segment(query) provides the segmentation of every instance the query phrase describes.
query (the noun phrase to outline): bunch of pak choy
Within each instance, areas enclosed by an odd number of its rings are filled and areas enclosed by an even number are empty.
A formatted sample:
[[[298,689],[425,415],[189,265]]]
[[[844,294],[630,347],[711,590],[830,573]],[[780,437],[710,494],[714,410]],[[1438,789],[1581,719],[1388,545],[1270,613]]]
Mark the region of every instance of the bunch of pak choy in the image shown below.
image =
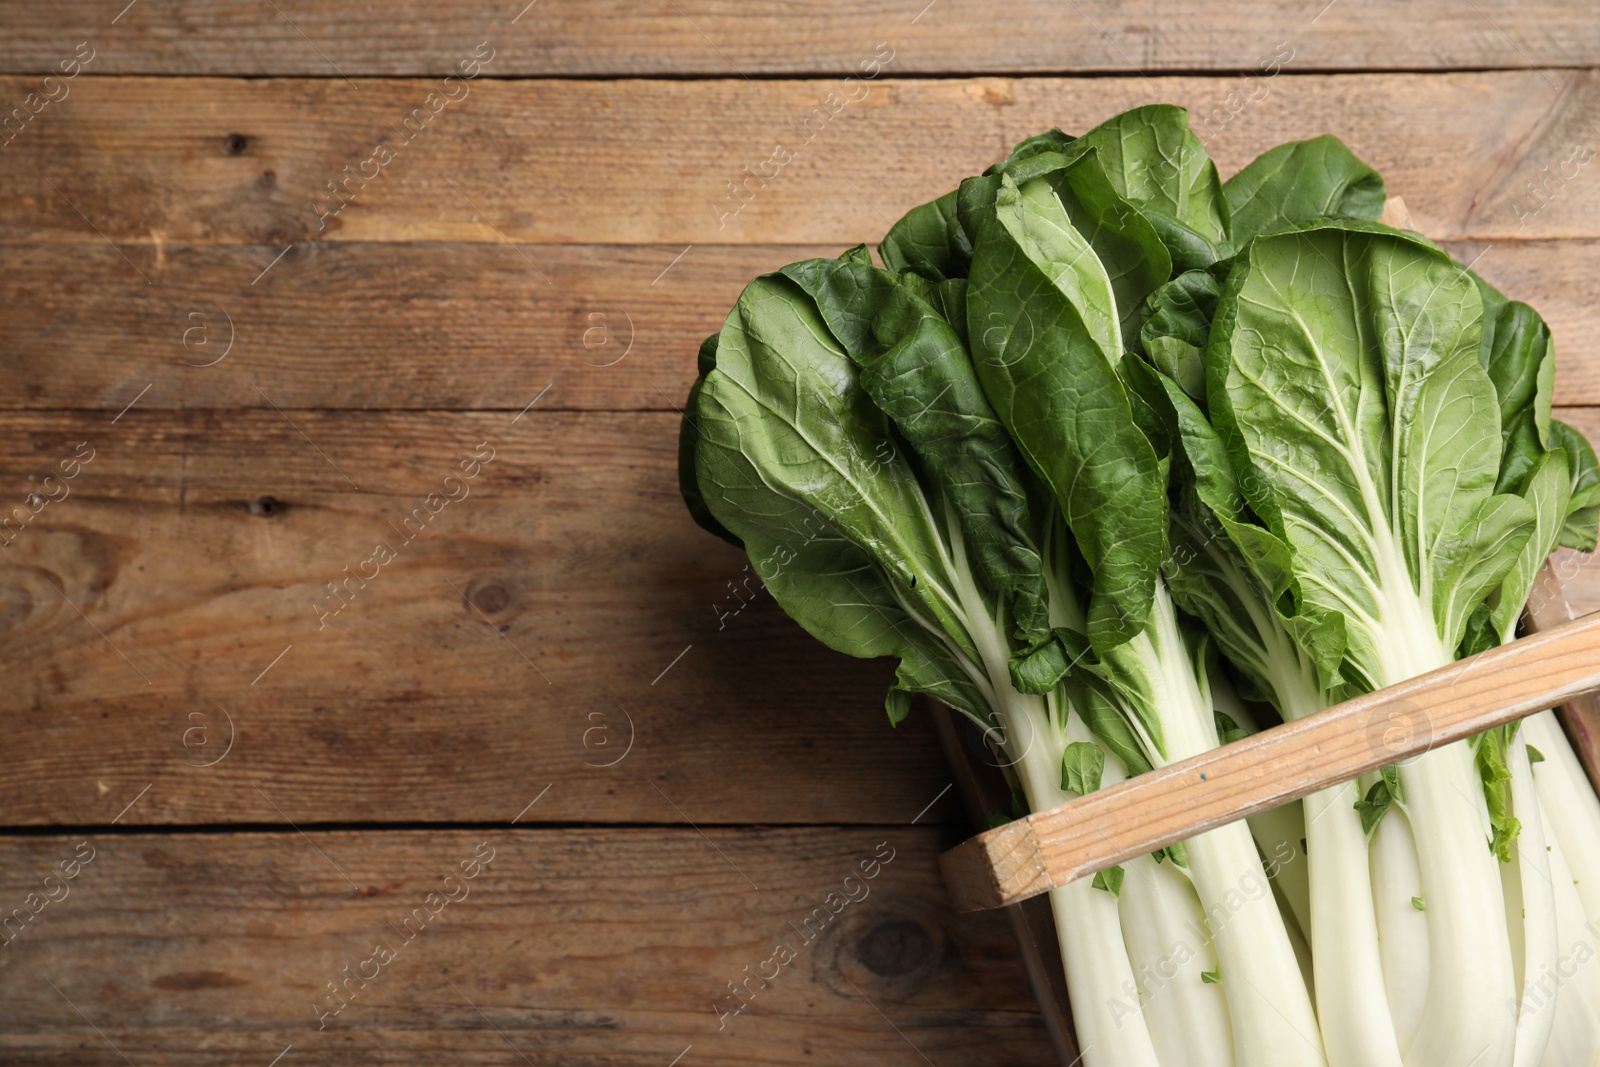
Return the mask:
[[[1056,130],[1022,141],[1005,161],[905,216],[880,243],[881,270],[863,247],[756,278],[703,349],[680,435],[680,488],[697,522],[745,550],[776,601],[816,638],[849,655],[899,660],[886,708],[895,723],[926,693],[965,713],[988,733],[1035,811],[1512,639],[1536,572],[1557,545],[1593,549],[1600,508],[1600,468],[1582,435],[1550,417],[1554,359],[1547,326],[1417,234],[1382,226],[1383,180],[1331,136],[1276,147],[1224,183],[1177,107],[1126,111],[1075,139]],[[1548,712],[1051,891],[1076,1031],[1087,1066],[1555,1067],[1600,1059],[1600,963],[1574,966],[1600,913],[1600,805],[1559,726]]]

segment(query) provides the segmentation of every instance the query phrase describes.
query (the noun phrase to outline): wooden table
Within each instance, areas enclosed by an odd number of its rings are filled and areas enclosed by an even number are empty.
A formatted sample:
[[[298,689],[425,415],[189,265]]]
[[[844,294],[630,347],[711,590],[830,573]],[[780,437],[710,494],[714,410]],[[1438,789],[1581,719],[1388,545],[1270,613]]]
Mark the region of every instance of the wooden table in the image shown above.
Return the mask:
[[[1600,169],[1600,25],[1590,5],[1348,0],[1304,5],[941,0],[875,5],[738,0],[433,2],[6,0],[1,11],[0,141],[0,509],[23,510],[0,534],[1,698],[0,1063],[93,1064],[1047,1064],[1050,1048],[1005,922],[950,914],[934,857],[966,831],[929,723],[890,728],[880,706],[889,668],[830,655],[778,612],[735,552],[693,527],[676,494],[676,410],[693,375],[695,349],[754,273],[880,237],[892,220],[1048,125],[1077,130],[1130,105],[1184,103],[1225,175],[1280,140],[1336,132],[1408,198],[1422,228],[1550,319],[1560,352],[1556,402],[1587,433],[1600,431]],[[1600,578],[1572,559],[1581,607],[1600,607]],[[800,147],[783,167],[764,166],[778,139]]]

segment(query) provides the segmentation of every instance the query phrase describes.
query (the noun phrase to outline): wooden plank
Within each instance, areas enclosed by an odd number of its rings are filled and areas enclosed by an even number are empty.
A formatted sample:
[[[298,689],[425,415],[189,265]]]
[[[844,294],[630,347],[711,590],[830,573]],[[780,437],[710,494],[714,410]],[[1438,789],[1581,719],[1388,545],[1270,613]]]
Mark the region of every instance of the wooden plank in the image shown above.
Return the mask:
[[[927,722],[891,729],[881,705],[892,667],[844,658],[807,636],[765,596],[740,553],[694,526],[677,495],[676,415],[375,413],[157,412],[134,409],[119,417],[68,412],[8,416],[0,439],[0,480],[13,526],[0,529],[0,675],[7,758],[0,762],[0,809],[9,825],[105,824],[150,786],[120,824],[507,821],[551,787],[523,821],[673,823],[907,822],[950,781]],[[470,472],[483,441],[494,458]]]
[[[740,553],[693,526],[676,495],[676,414],[512,413],[157,412],[135,407],[127,413],[9,413],[0,442],[4,513],[38,511],[24,529],[0,528],[0,610],[8,759],[0,762],[0,807],[11,825],[106,824],[148,785],[122,824],[506,821],[551,785],[527,819],[604,822],[905,822],[949,783],[932,731],[919,719],[891,730],[880,707],[891,669],[833,654],[799,630],[750,580]],[[426,495],[462,489],[442,481],[485,440],[496,457],[431,520]],[[1600,570],[1571,556],[1562,571],[1580,611],[1600,607]],[[1568,408],[1561,413],[1591,435],[1600,434],[1600,410]],[[348,586],[343,610],[326,583],[347,578],[345,568],[377,577]],[[86,440],[95,454],[69,481],[59,475]],[[409,542],[396,528],[419,506],[428,522]],[[378,541],[397,551],[389,564],[375,562]],[[143,387],[136,379],[119,394],[123,404]],[[230,731],[236,745],[214,768]],[[636,745],[612,768],[630,733]]]
[[[980,834],[947,853],[940,862],[958,909],[975,910],[1017,903],[1102,870],[1478,734],[1600,689],[1600,617],[1571,621],[1253,735],[1238,742],[1185,758]]]
[[[1390,189],[1418,203],[1421,229],[1439,239],[1600,237],[1600,186],[1580,161],[1600,122],[1600,78],[1587,71],[1276,77],[1231,119],[1225,110],[1236,83],[1205,77],[886,79],[859,85],[848,104],[838,78],[797,81],[477,81],[456,104],[443,103],[415,136],[401,124],[437,90],[438,81],[167,78],[79,78],[68,98],[44,108],[0,154],[0,233],[28,242],[122,243],[133,264],[152,265],[172,242],[255,243],[260,271],[291,242],[318,240],[431,240],[684,245],[715,243],[830,244],[877,240],[904,210],[949,190],[1025,136],[1055,124],[1077,130],[1131,106],[1163,100],[1190,106],[1224,174],[1283,140],[1335,132],[1388,177]],[[23,99],[38,79],[0,77],[0,99]],[[259,286],[308,253],[299,243]],[[350,181],[343,211],[328,186],[336,179]]]
[[[158,285],[146,286],[108,245],[1,245],[0,306],[7,307],[8,327],[0,346],[0,407],[121,409],[131,382],[158,381],[140,407],[264,407],[258,384],[285,408],[518,409],[540,386],[553,381],[542,407],[665,411],[681,403],[694,374],[694,354],[701,338],[718,328],[744,284],[757,275],[798,259],[839,253],[844,246],[604,246],[540,245],[521,249],[553,282],[542,286],[519,255],[503,245],[328,242],[309,246],[304,259],[279,264],[261,285],[249,284],[270,258],[261,248],[168,244],[142,265]],[[1514,241],[1453,244],[1450,251],[1510,294],[1535,306],[1551,323],[1559,358],[1555,401],[1567,405],[1600,403],[1600,325],[1600,240]],[[370,367],[387,365],[403,353],[407,373],[372,375]]]
[[[1065,6],[1044,0],[1020,0],[1003,6],[910,2],[872,5],[826,0],[799,8],[776,0],[593,0],[577,6],[480,0],[443,5],[416,0],[390,0],[380,20],[330,0],[278,4],[283,13],[241,0],[194,5],[149,1],[113,21],[115,6],[71,0],[11,12],[0,50],[0,71],[46,71],[58,52],[88,38],[99,49],[93,69],[110,73],[261,75],[445,74],[482,39],[494,42],[496,75],[826,74],[855,67],[881,39],[893,44],[895,70],[926,73],[1253,69],[1279,55],[1298,69],[1415,69],[1593,65],[1600,61],[1600,34],[1588,10],[1547,0],[1477,11],[1444,1],[1292,7],[1257,0],[1221,8],[1194,3],[1150,7],[1119,0],[1092,0]]]
[[[497,830],[470,832],[57,836],[0,839],[0,899],[6,908],[40,907],[0,950],[0,988],[9,1003],[0,1061],[38,1065],[267,1063],[292,1044],[283,1064],[537,1064],[665,1066],[681,1055],[685,1064],[906,1064],[1045,1065],[1053,1062],[1007,926],[998,916],[954,917],[935,868],[940,833],[926,828],[753,830]],[[69,882],[59,876],[81,844],[89,859]],[[727,984],[749,982],[746,1010],[719,1020],[739,1004]],[[791,945],[795,959],[772,963],[779,943]]]
[[[537,390],[552,382],[541,408],[668,409],[681,404],[694,375],[699,341],[717,329],[748,280],[795,260],[839,253],[844,246],[711,246],[665,247],[535,245],[522,249],[554,282],[543,286],[516,252],[502,245],[329,243],[309,245],[305,257],[280,264],[262,285],[249,284],[265,263],[261,250],[242,246],[168,245],[149,273],[159,284],[147,287],[107,245],[1,245],[0,305],[8,308],[8,326],[0,346],[0,406],[121,409],[130,381],[158,380],[141,407],[265,407],[258,385],[287,408],[521,408]],[[405,374],[369,374],[403,356]]]

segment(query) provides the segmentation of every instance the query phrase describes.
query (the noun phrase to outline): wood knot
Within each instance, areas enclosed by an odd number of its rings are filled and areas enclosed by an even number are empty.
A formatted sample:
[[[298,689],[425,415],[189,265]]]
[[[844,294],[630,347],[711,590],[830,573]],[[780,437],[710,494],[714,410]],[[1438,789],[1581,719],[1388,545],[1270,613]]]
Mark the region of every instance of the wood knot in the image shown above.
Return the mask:
[[[243,154],[248,146],[248,138],[244,135],[236,133],[231,133],[222,138],[222,146],[226,155],[237,156]]]
[[[287,510],[288,505],[270,496],[262,496],[256,500],[248,502],[247,509],[253,516],[262,517],[274,517]]]
[[[468,594],[474,607],[485,614],[491,614],[502,611],[509,605],[510,597],[505,588],[499,584],[489,584],[472,589]]]
[[[886,978],[897,978],[917,972],[927,966],[933,951],[932,940],[920,924],[906,919],[892,919],[874,926],[859,939],[855,947],[856,956],[865,967],[873,973]]]

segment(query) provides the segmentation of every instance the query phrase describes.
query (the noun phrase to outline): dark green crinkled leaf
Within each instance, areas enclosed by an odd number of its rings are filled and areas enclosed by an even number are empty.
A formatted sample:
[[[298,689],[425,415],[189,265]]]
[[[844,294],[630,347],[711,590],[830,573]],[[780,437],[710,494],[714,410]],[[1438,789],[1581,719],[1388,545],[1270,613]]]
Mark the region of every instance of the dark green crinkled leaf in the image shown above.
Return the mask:
[[[706,505],[700,490],[696,474],[696,453],[699,437],[693,414],[696,410],[699,393],[705,376],[714,367],[718,335],[713,333],[703,341],[699,351],[698,364],[698,377],[691,387],[684,405],[684,415],[680,422],[678,464],[680,493],[691,516],[699,526],[741,549],[745,546],[740,539],[729,531],[719,522]]]
[[[1189,397],[1204,409],[1204,351],[1221,291],[1221,283],[1208,270],[1185,271],[1150,295],[1145,305],[1146,316],[1140,330],[1140,338],[1145,356],[1155,368],[1178,384]]]
[[[1231,236],[1239,247],[1255,236],[1297,227],[1318,218],[1377,220],[1382,213],[1386,193],[1381,175],[1361,161],[1338,138],[1329,135],[1283,144],[1264,153],[1223,184],[1222,191],[1230,210]]]
[[[902,660],[895,687],[906,692],[928,692],[986,722],[990,712],[950,643],[973,664],[977,658],[944,589],[948,577],[926,569],[941,557],[939,535],[919,484],[884,461],[884,446],[894,442],[887,420],[858,384],[856,368],[834,339],[808,296],[785,277],[768,274],[747,286],[719,336],[715,366],[704,378],[693,413],[698,427],[697,484],[715,517],[743,542],[758,575],[781,606],[815,636],[837,650],[861,657],[896,656]],[[905,700],[891,696],[889,717],[904,716]]]
[[[1167,248],[1147,215],[1121,194],[1104,169],[1098,153],[1083,143],[1065,153],[1043,150],[998,164],[985,176],[964,182],[959,195],[964,231],[973,238],[992,217],[1002,184],[1007,178],[1020,189],[1039,179],[1053,191],[1074,227],[1092,249],[1110,281],[1115,298],[1123,345],[1130,348],[1136,341],[1146,298],[1170,278],[1172,264]]]
[[[879,252],[886,267],[895,272],[908,270],[935,281],[966,276],[970,263],[972,248],[956,217],[956,192],[952,192],[936,200],[912,209],[892,227],[879,246]]]
[[[1174,268],[1180,272],[1209,265],[1228,255],[1229,233],[1228,208],[1217,171],[1199,139],[1191,131],[1185,110],[1171,105],[1159,104],[1127,110],[1088,132],[1076,143],[1094,148],[1114,186],[1149,218],[1170,252]]]
[[[1046,584],[1034,527],[1045,498],[983,394],[968,353],[951,325],[917,294],[921,287],[873,266],[861,247],[836,260],[811,260],[785,267],[781,272],[809,295],[831,332],[861,371],[857,381],[919,461],[913,468],[893,455],[882,457],[890,475],[936,487],[935,506],[952,506],[985,592],[1005,603],[1023,650],[1015,676],[1025,692],[1049,691],[1067,667],[1051,632]]]
[[[1120,358],[1120,331],[1110,279],[1047,183],[1031,183],[1026,194],[1005,177],[996,201],[997,212],[977,241],[968,293],[969,328],[978,375],[986,395],[1027,460],[1052,489],[1093,579],[1086,631],[1096,648],[1109,648],[1141,632],[1148,616],[1164,544],[1165,489],[1154,449],[1133,424],[1129,402],[1115,368]]]

